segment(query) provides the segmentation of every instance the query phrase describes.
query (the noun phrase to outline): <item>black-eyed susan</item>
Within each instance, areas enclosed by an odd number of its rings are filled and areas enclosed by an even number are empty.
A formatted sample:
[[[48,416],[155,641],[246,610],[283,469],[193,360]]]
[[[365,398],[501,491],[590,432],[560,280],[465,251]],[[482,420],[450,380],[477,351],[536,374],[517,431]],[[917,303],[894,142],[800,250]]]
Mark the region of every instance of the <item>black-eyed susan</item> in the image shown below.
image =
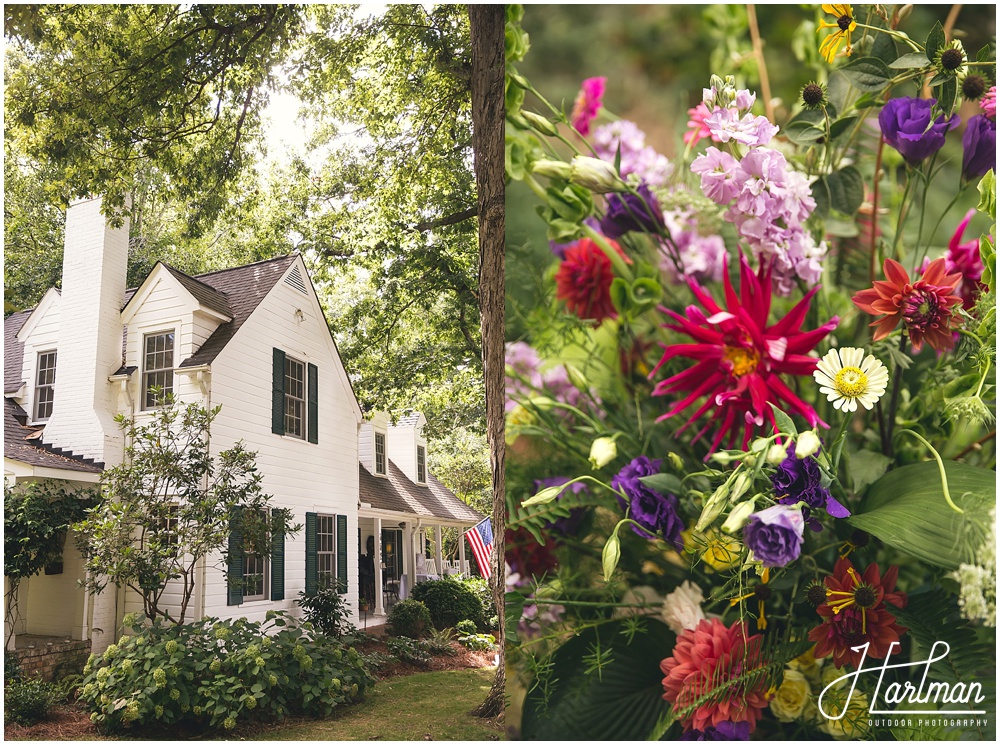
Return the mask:
[[[833,33],[828,35],[822,42],[819,50],[821,54],[828,63],[832,64],[842,43],[846,41],[846,47],[845,54],[849,57],[852,51],[851,34],[856,28],[857,24],[853,14],[853,10],[850,4],[823,4],[822,8],[824,12],[834,17],[834,22],[821,21],[818,31],[825,29],[836,29]]]

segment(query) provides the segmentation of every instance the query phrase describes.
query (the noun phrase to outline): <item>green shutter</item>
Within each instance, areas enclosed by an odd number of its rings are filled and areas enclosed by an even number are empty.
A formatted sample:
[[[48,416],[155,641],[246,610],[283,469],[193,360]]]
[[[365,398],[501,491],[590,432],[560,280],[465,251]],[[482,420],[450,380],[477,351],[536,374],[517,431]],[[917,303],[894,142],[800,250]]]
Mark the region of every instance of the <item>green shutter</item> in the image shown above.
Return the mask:
[[[337,567],[337,571],[339,590],[342,594],[348,592],[348,548],[347,544],[348,540],[347,519],[346,515],[336,515]]]
[[[318,586],[317,529],[318,525],[317,514],[307,512],[305,524],[305,541],[306,551],[305,564],[306,568],[305,585],[305,595],[312,595],[316,593]]]
[[[307,438],[309,443],[318,443],[318,369],[316,365],[308,364],[308,376],[307,429]]]
[[[283,524],[275,526],[272,536],[271,569],[271,601],[277,601],[284,600],[284,578],[285,574],[284,549],[284,543],[285,533]]]
[[[285,433],[284,421],[285,409],[284,383],[285,377],[285,353],[281,350],[274,347],[273,352],[272,381],[272,432],[281,435]]]
[[[230,518],[230,532],[228,545],[227,602],[229,606],[242,604],[243,596],[244,545],[242,537],[238,530],[242,508],[236,506]]]

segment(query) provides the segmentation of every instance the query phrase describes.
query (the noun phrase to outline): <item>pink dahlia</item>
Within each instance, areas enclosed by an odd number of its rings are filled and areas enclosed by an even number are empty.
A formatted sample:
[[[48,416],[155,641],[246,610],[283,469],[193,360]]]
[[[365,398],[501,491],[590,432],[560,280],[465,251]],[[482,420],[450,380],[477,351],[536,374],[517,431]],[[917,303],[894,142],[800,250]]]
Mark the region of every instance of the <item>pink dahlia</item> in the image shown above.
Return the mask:
[[[813,331],[800,330],[817,288],[813,288],[782,320],[767,326],[772,290],[770,267],[763,267],[755,276],[745,257],[741,256],[741,287],[739,297],[724,272],[725,308],[721,307],[695,280],[689,280],[689,285],[702,307],[688,306],[685,316],[661,307],[676,323],[664,326],[691,337],[695,343],[664,345],[665,351],[650,377],[672,358],[682,357],[697,361],[694,366],[657,384],[652,393],[660,395],[688,392],[687,396],[670,408],[659,420],[675,416],[705,396],[705,400],[678,432],[682,431],[708,412],[712,412],[708,422],[695,437],[695,442],[718,422],[718,428],[710,448],[713,452],[728,433],[730,448],[737,442],[740,426],[744,426],[742,444],[744,448],[766,419],[777,432],[771,404],[804,417],[812,427],[825,425],[811,406],[801,400],[782,379],[781,374],[811,376],[819,360],[806,355],[840,322],[837,316]]]
[[[683,137],[685,144],[692,147],[696,146],[701,139],[710,138],[714,141],[719,142],[719,138],[712,134],[705,120],[709,117],[711,113],[705,103],[701,102],[695,107],[688,109],[689,120],[687,124],[688,130]]]
[[[607,80],[604,76],[585,79],[582,83],[580,90],[575,100],[571,118],[572,127],[583,136],[589,135],[591,122],[597,115],[602,106],[602,100]]]
[[[695,628],[682,631],[676,641],[672,656],[662,661],[660,667],[663,673],[664,699],[671,702],[686,731],[716,727],[724,722],[738,723],[747,722],[752,732],[768,703],[766,682],[761,675],[754,684],[745,683],[724,687],[727,682],[764,663],[760,658],[761,635],[748,636],[743,621],[728,628],[717,618],[701,620]],[[721,689],[720,696],[712,696],[688,712],[683,711],[712,691]]]
[[[588,238],[583,238],[568,247],[565,251],[563,260],[555,276],[557,298],[564,301],[571,312],[584,319],[593,319],[599,323],[606,318],[613,318],[617,315],[611,299],[610,289],[614,276],[611,260],[594,241]],[[615,241],[608,239],[608,243],[628,262],[627,257]]]

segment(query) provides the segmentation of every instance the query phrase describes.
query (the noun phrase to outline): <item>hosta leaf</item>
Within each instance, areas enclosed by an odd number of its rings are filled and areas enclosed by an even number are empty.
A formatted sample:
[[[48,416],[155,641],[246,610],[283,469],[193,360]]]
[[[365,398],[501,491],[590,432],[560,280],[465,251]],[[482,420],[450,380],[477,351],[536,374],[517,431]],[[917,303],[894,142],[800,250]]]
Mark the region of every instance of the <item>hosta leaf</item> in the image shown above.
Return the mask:
[[[631,640],[620,632],[627,621],[615,622],[584,631],[561,647],[554,655],[552,674],[547,696],[543,692],[543,686],[536,686],[525,699],[521,733],[524,739],[551,740],[646,740],[653,731],[663,731],[665,719],[670,713],[670,705],[663,699],[662,674],[659,662],[670,655],[675,641],[674,634],[661,622],[647,618],[644,633],[635,633]],[[609,660],[597,671],[588,672],[585,658],[592,657],[597,644],[606,653],[610,650]]]
[[[995,504],[996,474],[991,470],[949,461],[945,465],[951,498],[965,512],[960,514],[951,509],[946,503],[936,462],[929,461],[893,470],[871,485],[859,511],[847,520],[852,524],[905,553],[934,565],[954,571],[960,563],[971,563],[984,540],[990,509]]]

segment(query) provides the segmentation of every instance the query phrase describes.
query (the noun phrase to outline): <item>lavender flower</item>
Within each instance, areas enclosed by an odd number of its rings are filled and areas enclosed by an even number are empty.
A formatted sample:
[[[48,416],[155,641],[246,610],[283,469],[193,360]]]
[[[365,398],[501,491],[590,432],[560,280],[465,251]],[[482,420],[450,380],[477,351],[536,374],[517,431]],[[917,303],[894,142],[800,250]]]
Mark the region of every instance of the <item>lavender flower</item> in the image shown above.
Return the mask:
[[[921,99],[906,97],[890,99],[879,113],[878,119],[885,141],[902,155],[909,165],[915,166],[938,151],[943,146],[946,133],[960,124],[960,118],[954,114],[948,121],[941,114],[932,124],[931,115],[932,106],[937,103],[936,99]]]
[[[791,442],[787,450],[788,456],[781,462],[772,478],[772,484],[779,504],[794,505],[800,502],[805,502],[807,506],[803,511],[811,530],[818,531],[823,528],[816,519],[810,516],[810,511],[824,509],[832,516],[838,518],[848,517],[851,513],[821,484],[821,473],[818,462],[812,456],[800,459],[795,456],[795,443]]]
[[[676,496],[671,494],[660,494],[642,483],[641,477],[653,475],[659,472],[662,464],[662,459],[651,460],[646,456],[639,456],[626,466],[612,479],[611,486],[627,495],[628,501],[619,496],[618,501],[623,510],[627,510],[629,517],[643,527],[632,526],[633,532],[645,538],[651,538],[659,535],[679,548],[682,544],[681,535],[684,525],[678,514],[679,502]]]
[[[656,197],[646,184],[642,184],[637,189],[639,196],[630,193],[610,194],[607,198],[607,212],[600,224],[601,233],[615,240],[630,231],[657,233],[664,227],[664,219]]]
[[[970,181],[979,178],[995,167],[996,159],[996,121],[982,115],[976,115],[969,119],[963,138],[963,179]]]
[[[570,510],[570,516],[556,518],[551,523],[553,528],[564,535],[570,535],[575,533],[586,512],[584,508],[575,508]],[[557,476],[535,480],[536,492],[548,487],[557,486],[567,483],[571,478],[564,476]],[[583,482],[575,482],[559,493],[555,499],[560,500],[570,492],[577,494],[587,491],[587,485]]]
[[[733,156],[710,145],[704,154],[698,156],[691,165],[692,172],[701,176],[701,187],[704,194],[717,204],[723,205],[727,204],[735,198],[741,188],[736,179],[739,163]]]
[[[744,542],[753,552],[754,558],[762,562],[765,567],[783,567],[795,560],[800,554],[803,541],[804,523],[802,512],[798,509],[781,504],[777,504],[751,516],[743,532]]]
[[[750,147],[755,147],[766,145],[777,133],[779,128],[763,116],[755,116],[749,112],[742,116],[736,108],[716,108],[705,120],[705,124],[713,137],[724,143],[732,140]]]
[[[665,185],[673,172],[673,166],[667,158],[645,144],[645,133],[632,122],[623,120],[604,125],[595,130],[593,138],[594,148],[600,158],[614,164],[620,148],[620,174],[623,179],[632,174],[651,187],[660,187]]]

